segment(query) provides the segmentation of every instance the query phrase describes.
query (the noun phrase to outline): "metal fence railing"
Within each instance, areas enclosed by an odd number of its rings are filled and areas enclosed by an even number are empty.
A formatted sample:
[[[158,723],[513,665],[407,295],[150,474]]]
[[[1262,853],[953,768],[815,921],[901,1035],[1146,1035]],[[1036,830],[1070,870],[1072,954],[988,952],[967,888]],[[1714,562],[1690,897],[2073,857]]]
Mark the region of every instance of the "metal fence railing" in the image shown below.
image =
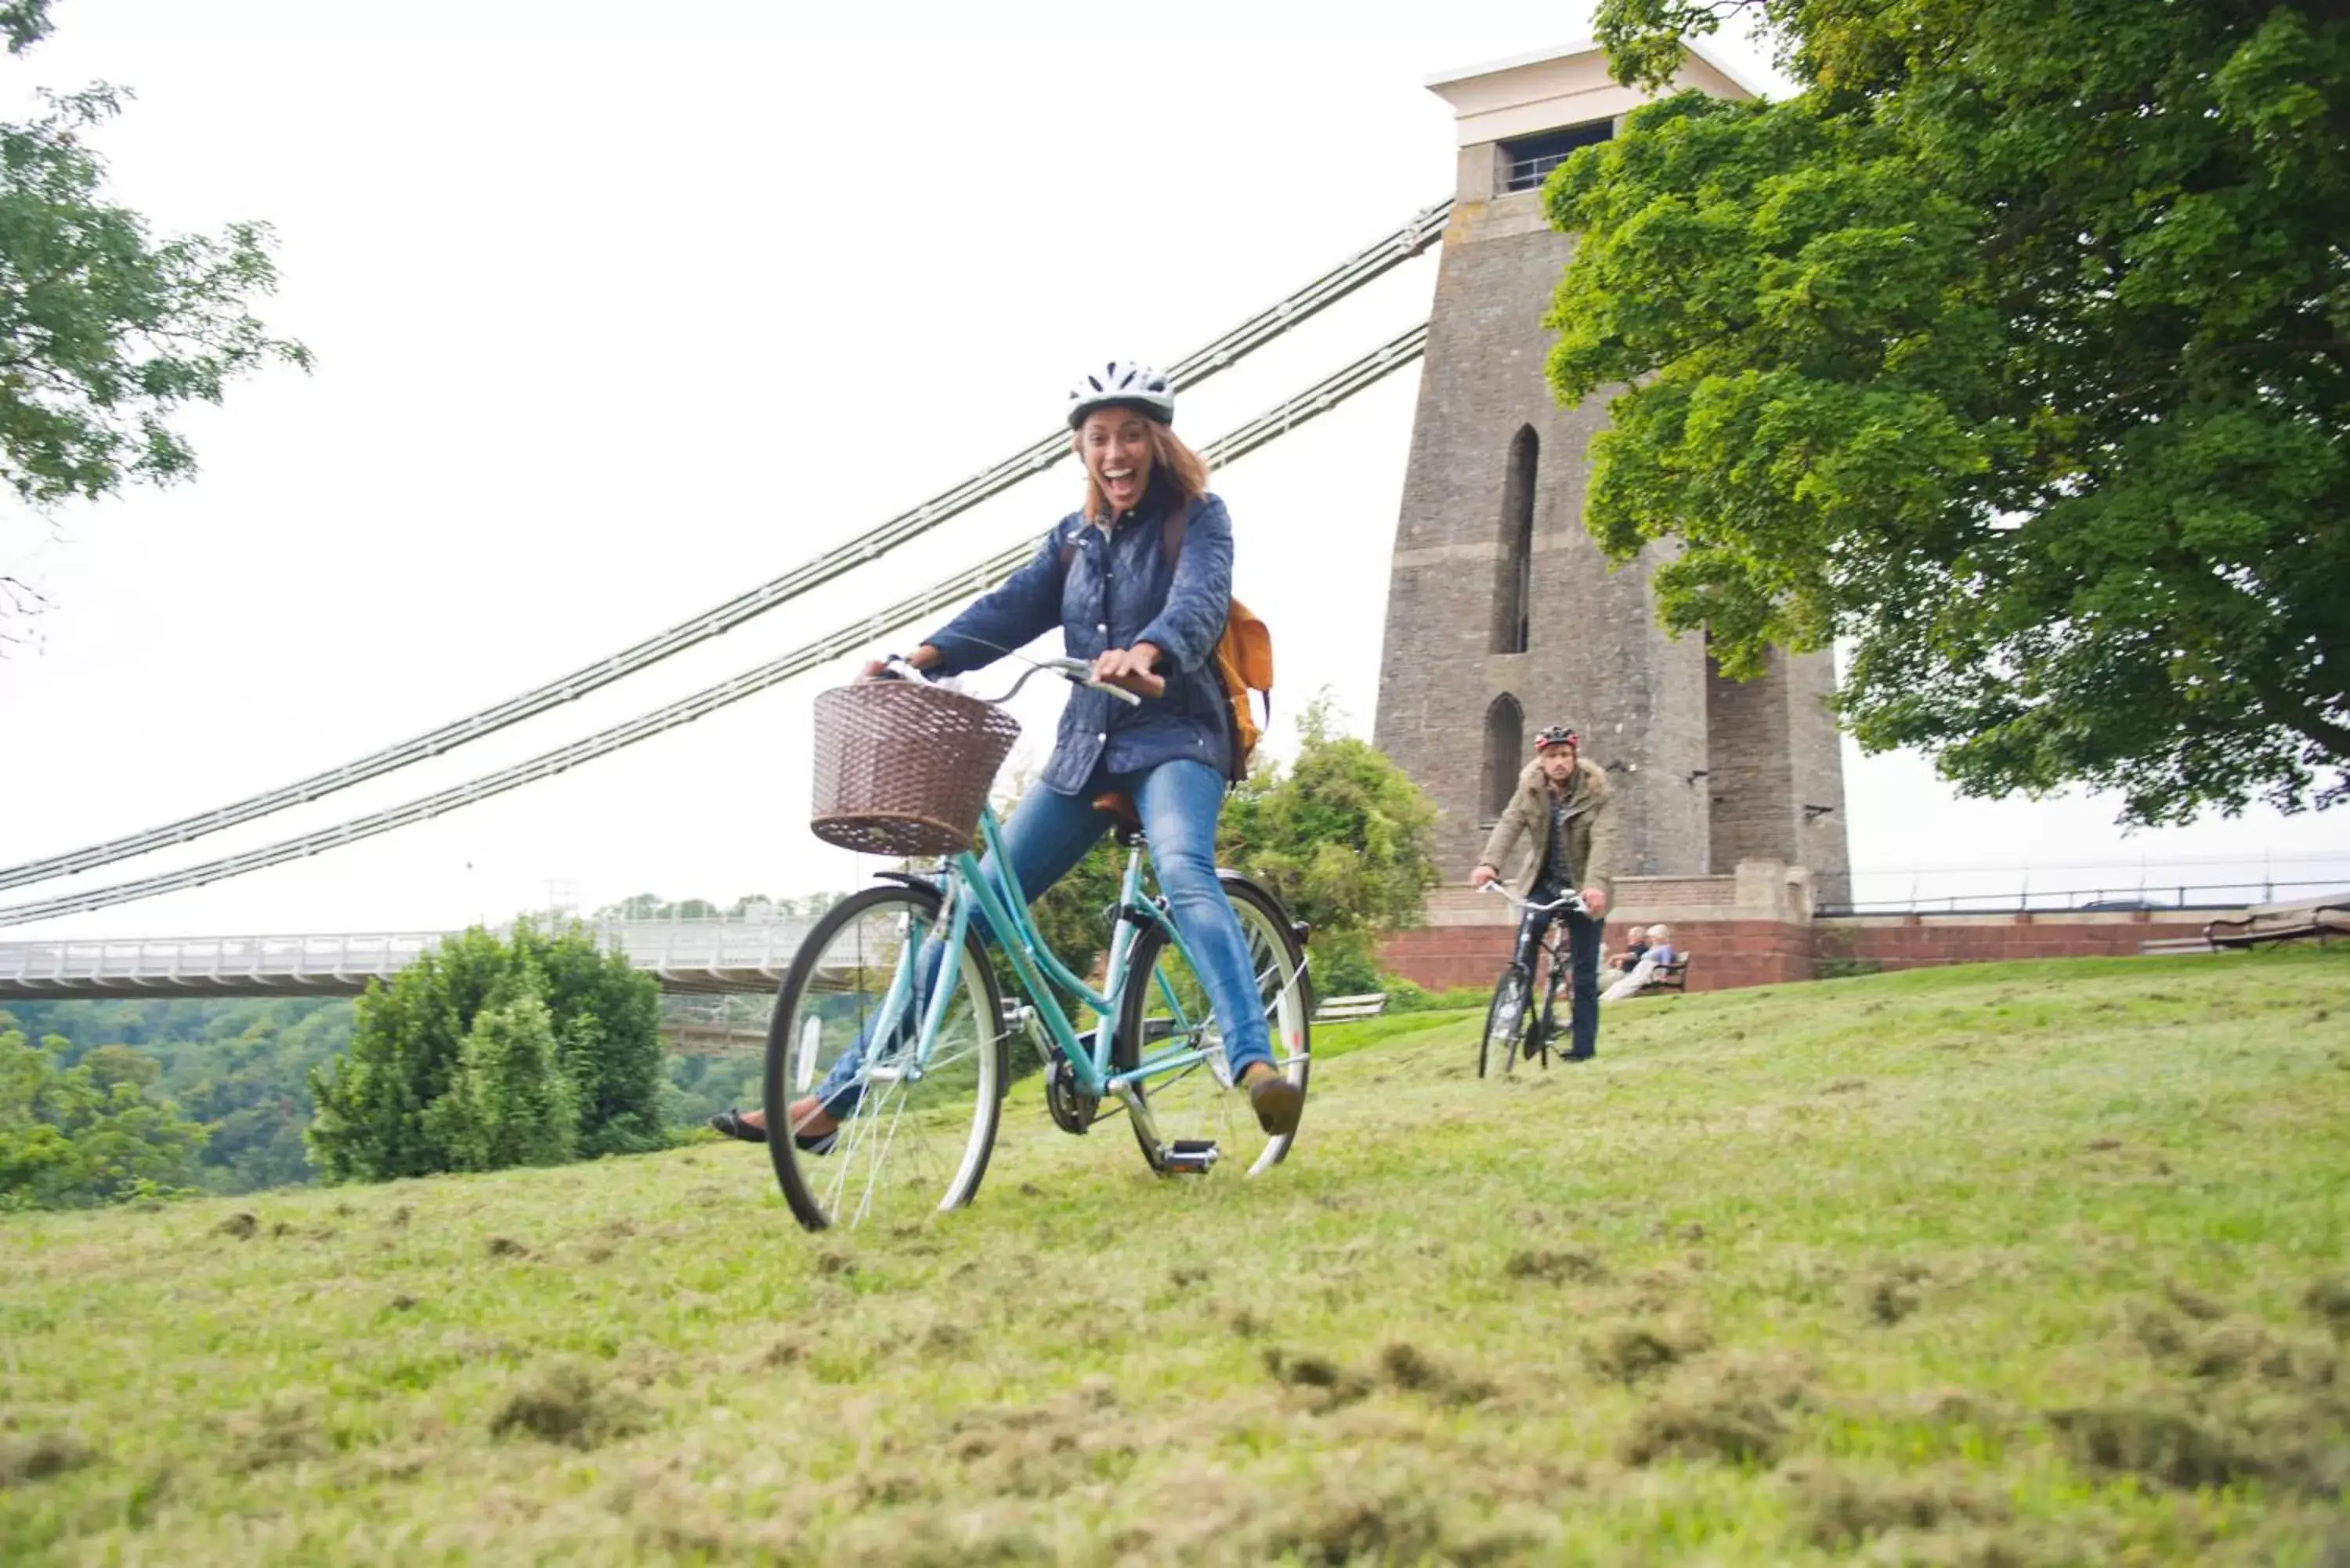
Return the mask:
[[[388,981],[445,939],[443,931],[335,935],[316,934],[0,942],[0,1000],[131,995],[355,994],[371,979]],[[632,968],[655,974],[666,990],[717,992],[769,989],[778,983],[812,923],[802,919],[607,921],[582,925],[601,949],[624,954]]]
[[[2224,881],[2149,883],[2135,879],[2039,888],[2015,883],[1982,889],[1894,892],[1879,888],[1876,897],[1854,898],[1853,879],[1821,877],[1814,884],[1814,912],[1823,916],[1975,913],[2213,911],[2350,896],[2350,878],[2245,878]]]

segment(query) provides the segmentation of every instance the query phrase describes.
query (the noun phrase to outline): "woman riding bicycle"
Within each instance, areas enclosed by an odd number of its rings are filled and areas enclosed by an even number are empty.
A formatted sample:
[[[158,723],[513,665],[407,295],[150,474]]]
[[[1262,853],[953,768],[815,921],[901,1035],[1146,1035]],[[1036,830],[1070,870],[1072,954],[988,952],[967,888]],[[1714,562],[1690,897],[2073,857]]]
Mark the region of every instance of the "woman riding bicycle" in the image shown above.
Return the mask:
[[[1059,626],[1067,655],[1091,660],[1093,679],[1123,686],[1144,699],[1131,707],[1103,692],[1074,689],[1061,720],[1055,749],[1038,784],[1017,805],[1003,836],[1019,893],[1032,900],[1069,872],[1118,818],[1099,804],[1105,796],[1127,796],[1148,836],[1160,888],[1222,1028],[1225,1055],[1261,1126],[1275,1137],[1295,1129],[1304,1091],[1276,1070],[1243,932],[1215,876],[1214,836],[1231,757],[1226,700],[1211,659],[1225,620],[1232,573],[1232,533],[1224,503],[1208,492],[1206,464],[1173,433],[1174,393],[1165,376],[1141,365],[1113,363],[1082,379],[1070,393],[1067,419],[1087,477],[1084,506],[1054,526],[1026,566],[923,641],[903,662],[940,677],[976,670]],[[827,1082],[789,1106],[789,1123],[801,1147],[819,1153],[856,1093]],[[764,1141],[764,1116],[727,1113],[712,1120],[721,1131]],[[1170,550],[1169,523],[1181,517],[1180,549]],[[867,665],[867,679],[886,677],[887,660]],[[992,857],[983,870],[1001,877]]]

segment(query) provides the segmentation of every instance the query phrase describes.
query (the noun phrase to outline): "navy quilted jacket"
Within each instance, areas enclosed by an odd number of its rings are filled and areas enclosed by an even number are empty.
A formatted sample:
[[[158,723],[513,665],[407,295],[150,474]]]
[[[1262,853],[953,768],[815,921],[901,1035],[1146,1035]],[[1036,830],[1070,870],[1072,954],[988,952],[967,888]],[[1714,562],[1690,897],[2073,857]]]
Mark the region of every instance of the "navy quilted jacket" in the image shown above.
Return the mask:
[[[1097,772],[1134,774],[1176,759],[1198,760],[1223,773],[1228,753],[1226,702],[1211,659],[1224,625],[1231,584],[1232,544],[1229,514],[1221,499],[1210,493],[1191,507],[1178,557],[1170,562],[1163,546],[1168,499],[1156,483],[1141,506],[1121,516],[1107,532],[1073,513],[1050,530],[1027,565],[924,639],[942,656],[936,671],[950,675],[979,668],[1060,626],[1066,655],[1090,659],[1104,651],[1148,641],[1164,651],[1165,694],[1131,707],[1104,693],[1073,688],[1042,783],[1061,794],[1084,793]]]

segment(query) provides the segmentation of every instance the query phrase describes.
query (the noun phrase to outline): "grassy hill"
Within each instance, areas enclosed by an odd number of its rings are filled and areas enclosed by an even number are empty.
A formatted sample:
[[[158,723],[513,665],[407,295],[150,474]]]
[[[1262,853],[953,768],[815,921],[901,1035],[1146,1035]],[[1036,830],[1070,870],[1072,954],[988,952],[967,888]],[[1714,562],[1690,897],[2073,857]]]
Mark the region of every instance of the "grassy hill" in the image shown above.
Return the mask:
[[[1155,1180],[1119,1126],[1064,1138],[1024,1088],[977,1207],[899,1233],[808,1238],[789,1220],[758,1150],[730,1144],[569,1168],[0,1220],[0,1562],[439,1563],[1199,1561],[1744,1563],[2337,1563],[2350,1449],[2350,953],[1996,965],[1642,1002],[1609,1014],[1597,1064],[1493,1083],[1473,1077],[1472,1020],[1381,1021],[1323,1065],[1293,1162],[1266,1179]]]

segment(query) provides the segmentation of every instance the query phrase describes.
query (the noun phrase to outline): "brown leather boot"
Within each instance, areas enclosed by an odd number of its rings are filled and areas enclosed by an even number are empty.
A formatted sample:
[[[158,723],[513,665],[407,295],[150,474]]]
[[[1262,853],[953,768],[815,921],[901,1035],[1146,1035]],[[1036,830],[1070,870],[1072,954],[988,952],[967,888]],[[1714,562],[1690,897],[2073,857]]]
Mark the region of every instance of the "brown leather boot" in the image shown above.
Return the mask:
[[[1249,1095],[1253,1109],[1262,1127],[1270,1137],[1284,1137],[1295,1132],[1302,1113],[1304,1092],[1267,1062],[1253,1063],[1243,1075],[1243,1084]]]

